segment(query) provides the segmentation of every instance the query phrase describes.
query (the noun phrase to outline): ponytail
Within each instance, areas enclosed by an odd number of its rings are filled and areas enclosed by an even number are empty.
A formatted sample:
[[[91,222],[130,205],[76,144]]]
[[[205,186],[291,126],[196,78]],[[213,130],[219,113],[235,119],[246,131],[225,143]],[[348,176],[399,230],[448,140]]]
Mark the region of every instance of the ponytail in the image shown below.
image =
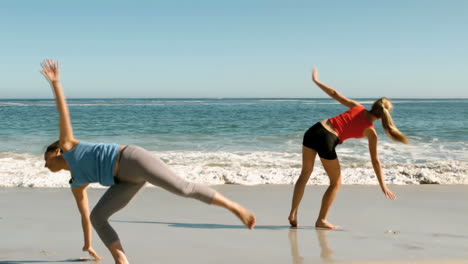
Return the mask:
[[[381,119],[382,125],[385,132],[392,140],[400,142],[408,145],[408,139],[403,133],[399,131],[395,125],[391,116],[390,111],[392,108],[392,104],[388,98],[383,97],[374,102],[371,111],[372,114]]]

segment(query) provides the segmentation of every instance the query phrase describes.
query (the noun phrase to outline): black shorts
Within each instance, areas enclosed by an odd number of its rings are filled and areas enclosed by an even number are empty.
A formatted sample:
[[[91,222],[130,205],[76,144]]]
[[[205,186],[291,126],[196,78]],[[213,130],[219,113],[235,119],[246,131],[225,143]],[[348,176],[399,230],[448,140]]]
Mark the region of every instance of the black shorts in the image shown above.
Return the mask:
[[[329,160],[333,160],[337,158],[337,155],[335,149],[339,142],[339,138],[334,134],[329,131],[319,122],[318,122],[307,130],[304,135],[303,142],[303,146],[316,150],[320,157]]]

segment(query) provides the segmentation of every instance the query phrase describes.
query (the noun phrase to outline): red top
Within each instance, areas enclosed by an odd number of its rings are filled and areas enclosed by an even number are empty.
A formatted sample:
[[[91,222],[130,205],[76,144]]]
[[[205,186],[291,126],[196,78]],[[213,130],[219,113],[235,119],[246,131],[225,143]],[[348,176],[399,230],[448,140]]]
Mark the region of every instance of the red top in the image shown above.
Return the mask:
[[[365,129],[369,127],[373,127],[373,123],[366,118],[365,113],[366,110],[364,106],[360,105],[351,108],[347,111],[339,115],[329,119],[328,120],[333,127],[337,133],[340,140],[339,144],[342,144],[346,139],[351,138],[359,138],[363,137],[363,133]]]

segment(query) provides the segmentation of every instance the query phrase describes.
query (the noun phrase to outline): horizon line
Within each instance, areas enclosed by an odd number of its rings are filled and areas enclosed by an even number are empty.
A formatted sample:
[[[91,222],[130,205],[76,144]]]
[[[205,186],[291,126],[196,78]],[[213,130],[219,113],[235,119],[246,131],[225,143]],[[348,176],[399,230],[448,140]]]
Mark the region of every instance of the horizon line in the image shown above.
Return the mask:
[[[66,99],[80,100],[105,99],[138,99],[142,100],[161,99],[210,99],[215,100],[230,99],[330,99],[335,100],[330,97],[67,97]],[[449,100],[458,99],[463,100],[468,99],[468,97],[387,97],[393,99],[442,99]],[[18,97],[13,97],[9,98],[0,98],[0,100],[56,100],[52,97],[44,98],[39,97],[35,98],[31,98],[25,97],[24,98]],[[351,99],[375,99],[381,97],[348,97]]]

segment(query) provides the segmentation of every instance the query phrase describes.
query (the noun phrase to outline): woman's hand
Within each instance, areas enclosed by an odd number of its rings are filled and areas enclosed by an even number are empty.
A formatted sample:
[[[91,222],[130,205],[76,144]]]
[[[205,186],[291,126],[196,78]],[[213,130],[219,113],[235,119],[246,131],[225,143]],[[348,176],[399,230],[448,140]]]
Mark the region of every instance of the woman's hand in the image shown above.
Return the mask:
[[[387,197],[392,200],[395,200],[396,199],[396,195],[389,190],[385,185],[383,188],[382,186],[382,190],[386,197]]]
[[[51,59],[45,59],[41,64],[41,65],[43,69],[41,72],[50,83],[56,82],[59,81],[59,71],[58,62],[50,60]]]
[[[318,73],[315,67],[314,69],[313,67],[312,72],[312,79],[314,82],[318,82]]]
[[[97,254],[92,247],[88,246],[84,246],[82,250],[85,251],[86,251],[93,257],[97,260],[100,260],[101,259]]]

